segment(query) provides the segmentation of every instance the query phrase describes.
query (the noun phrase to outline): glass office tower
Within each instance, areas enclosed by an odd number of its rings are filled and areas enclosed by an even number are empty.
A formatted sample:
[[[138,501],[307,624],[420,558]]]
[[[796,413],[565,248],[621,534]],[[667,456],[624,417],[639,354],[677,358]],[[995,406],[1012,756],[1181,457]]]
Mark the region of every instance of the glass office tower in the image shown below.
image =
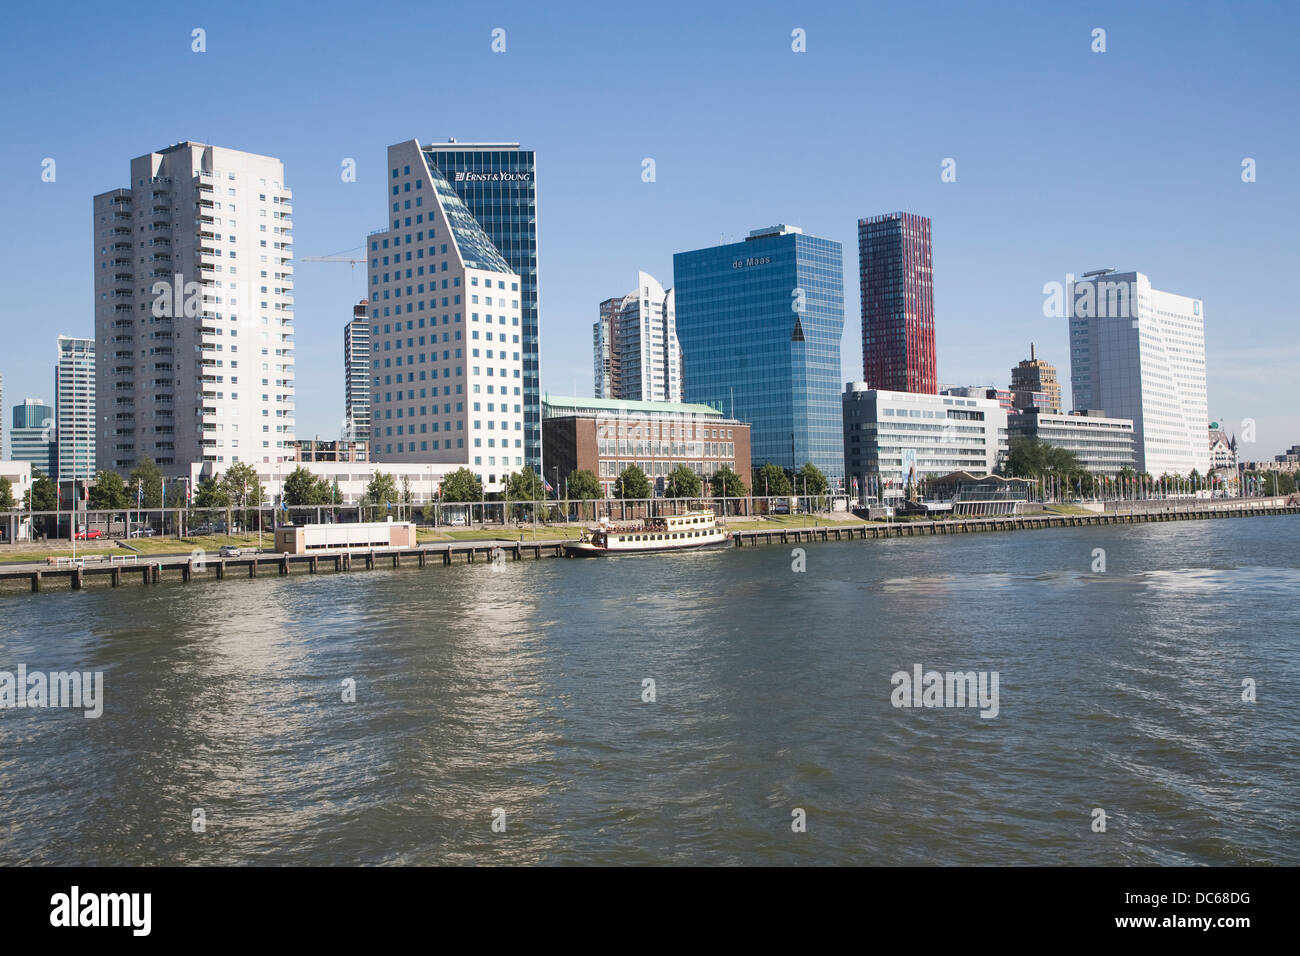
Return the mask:
[[[859,244],[864,380],[870,388],[890,391],[937,394],[937,384],[930,218],[900,212],[859,219]]]
[[[538,313],[536,168],[534,151],[521,149],[518,143],[462,143],[451,140],[444,144],[434,144],[423,147],[428,162],[442,171],[447,180],[511,268],[520,277],[523,375],[524,447],[526,465],[541,473],[541,410],[539,372],[539,330]]]
[[[840,380],[840,350],[844,320],[842,249],[838,242],[804,234],[798,228],[781,225],[751,232],[746,241],[676,254],[674,264],[678,337],[682,353],[684,401],[711,405],[729,417],[751,423],[752,462],[755,468],[767,463],[795,469],[810,461],[823,471],[836,489],[844,474]]]
[[[12,429],[10,443],[12,460],[27,462],[46,476],[53,477],[57,466],[57,452],[55,440],[55,409],[40,400],[27,398],[22,405],[13,406]]]

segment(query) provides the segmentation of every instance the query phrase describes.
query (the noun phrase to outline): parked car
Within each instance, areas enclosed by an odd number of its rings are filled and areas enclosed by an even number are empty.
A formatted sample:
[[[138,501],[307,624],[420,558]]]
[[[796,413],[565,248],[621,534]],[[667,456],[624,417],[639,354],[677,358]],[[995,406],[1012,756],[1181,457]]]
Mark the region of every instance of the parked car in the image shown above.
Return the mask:
[[[200,524],[191,531],[195,535],[211,535],[213,532],[213,526],[210,524]]]
[[[102,531],[98,529],[91,529],[88,531],[84,528],[76,533],[74,537],[78,540],[97,539],[103,537]]]
[[[462,515],[454,515],[447,519],[446,524],[453,526],[464,526],[466,523],[466,518]]]
[[[225,545],[220,548],[219,552],[219,556],[223,558],[232,557],[239,557],[241,554],[241,550],[239,547],[231,545]]]
[[[153,528],[147,527],[133,529],[130,533],[130,537],[134,538],[155,536],[155,532]]]

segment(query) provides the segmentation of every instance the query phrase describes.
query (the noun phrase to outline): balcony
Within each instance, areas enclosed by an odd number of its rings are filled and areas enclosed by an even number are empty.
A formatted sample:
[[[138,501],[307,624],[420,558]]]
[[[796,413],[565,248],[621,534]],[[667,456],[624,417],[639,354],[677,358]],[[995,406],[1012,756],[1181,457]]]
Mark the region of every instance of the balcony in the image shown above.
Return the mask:
[[[134,277],[132,273],[127,272],[123,273],[115,273],[113,280],[116,283],[131,283],[134,281]]]
[[[111,234],[115,236],[131,236],[131,228],[117,227],[113,229]],[[125,248],[130,249],[129,244]]]
[[[116,252],[130,252],[132,249],[131,243],[127,242],[115,242],[111,248]],[[129,229],[125,231],[129,234]]]

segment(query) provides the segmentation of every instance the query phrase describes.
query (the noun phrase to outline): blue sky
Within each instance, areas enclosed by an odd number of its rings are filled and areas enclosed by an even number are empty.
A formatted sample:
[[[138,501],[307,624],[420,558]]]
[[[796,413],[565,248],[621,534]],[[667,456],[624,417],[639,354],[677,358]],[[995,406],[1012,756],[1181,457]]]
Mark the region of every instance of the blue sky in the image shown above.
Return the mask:
[[[591,394],[591,326],[600,300],[632,289],[639,268],[670,284],[672,253],[739,238],[752,228],[784,221],[845,244],[844,379],[861,379],[856,219],[901,208],[933,218],[938,372],[943,383],[1004,385],[1033,340],[1069,383],[1065,322],[1042,317],[1043,283],[1104,266],[1144,271],[1158,288],[1204,299],[1211,415],[1239,433],[1244,417],[1257,421],[1257,442],[1244,456],[1272,456],[1300,439],[1291,388],[1300,363],[1295,331],[1300,171],[1300,62],[1293,50],[1300,8],[1292,4],[860,4],[257,4],[233,2],[217,5],[23,5],[9,11],[4,45],[0,178],[6,227],[0,231],[0,359],[7,431],[12,405],[28,395],[52,400],[55,337],[93,334],[91,196],[127,183],[130,158],[187,139],[277,156],[293,191],[297,257],[352,250],[385,221],[385,147],[408,138],[517,141],[538,151],[542,390]],[[363,267],[298,262],[296,269],[298,435],[335,438],[342,413],[342,327],[365,288]],[[190,51],[194,27],[206,30],[207,53]],[[941,162],[956,159],[957,182],[940,182]],[[357,160],[357,182],[340,180],[343,159]],[[1091,52],[1092,30],[1106,29],[1106,53]],[[806,31],[807,53],[791,52],[793,29]],[[1257,163],[1257,182],[1241,182],[1244,157]],[[491,31],[506,30],[506,52],[491,52]],[[40,180],[45,157],[57,160],[56,182]],[[656,182],[640,178],[645,157],[656,160]]]

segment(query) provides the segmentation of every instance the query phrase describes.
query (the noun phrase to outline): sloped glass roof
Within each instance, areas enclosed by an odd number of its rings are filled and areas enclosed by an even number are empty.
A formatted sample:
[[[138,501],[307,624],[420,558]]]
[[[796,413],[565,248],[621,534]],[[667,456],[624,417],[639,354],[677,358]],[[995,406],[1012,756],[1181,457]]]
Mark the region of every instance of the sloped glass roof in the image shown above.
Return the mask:
[[[512,274],[511,268],[442,173],[425,155],[432,184],[444,213],[465,266],[469,268]]]

